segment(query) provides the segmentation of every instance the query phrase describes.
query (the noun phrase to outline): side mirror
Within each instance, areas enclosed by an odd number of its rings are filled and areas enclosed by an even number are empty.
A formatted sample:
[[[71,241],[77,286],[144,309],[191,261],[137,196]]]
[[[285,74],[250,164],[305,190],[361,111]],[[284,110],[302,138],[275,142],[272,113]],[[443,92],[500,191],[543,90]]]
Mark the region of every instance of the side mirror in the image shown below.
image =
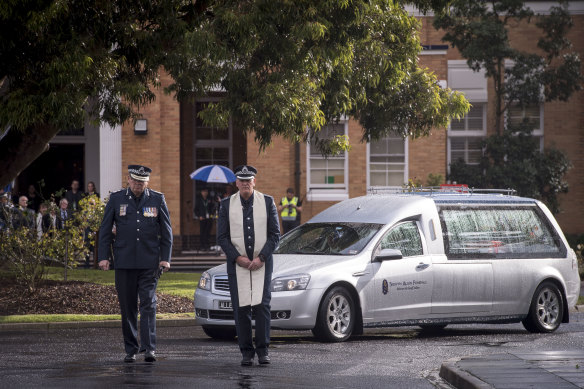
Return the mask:
[[[387,260],[395,260],[402,259],[403,257],[402,253],[400,250],[396,249],[382,249],[374,259],[375,262],[381,262]]]

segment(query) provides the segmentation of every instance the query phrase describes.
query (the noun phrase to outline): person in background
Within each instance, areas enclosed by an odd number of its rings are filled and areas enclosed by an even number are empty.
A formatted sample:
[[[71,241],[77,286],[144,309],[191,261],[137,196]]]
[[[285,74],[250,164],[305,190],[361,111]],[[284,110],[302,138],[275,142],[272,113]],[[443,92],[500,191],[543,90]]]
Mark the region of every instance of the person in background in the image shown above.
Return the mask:
[[[74,179],[71,184],[71,189],[65,193],[65,199],[67,200],[69,213],[73,213],[76,212],[79,206],[79,201],[83,198],[83,193],[79,190],[80,184],[78,180]]]
[[[195,204],[194,212],[195,216],[200,222],[200,238],[201,250],[206,251],[210,250],[210,233],[212,226],[212,217],[214,214],[215,208],[214,203],[209,196],[209,192],[207,188],[202,188]]]
[[[35,224],[38,238],[40,239],[41,238],[44,231],[43,222],[44,217],[48,214],[48,208],[47,204],[43,203],[41,203],[39,207],[39,211],[36,216],[36,222]]]
[[[57,206],[56,204],[52,202],[48,207],[48,212],[44,215],[42,219],[42,223],[43,233],[45,233],[51,230],[55,230],[57,227]]]
[[[94,182],[93,181],[89,181],[87,185],[87,192],[85,192],[85,197],[94,195],[98,197],[99,199],[100,195],[97,191],[97,189]]]
[[[40,205],[41,201],[40,197],[37,192],[34,185],[33,186],[32,184],[28,186],[27,194],[28,202],[27,207],[31,209],[36,212],[38,212]]]
[[[9,200],[9,194],[4,192],[0,196],[0,231],[7,230],[11,228],[11,221],[12,217],[11,212],[12,205]]]
[[[281,212],[283,235],[295,228],[299,225],[299,214],[302,210],[302,201],[298,199],[298,197],[294,196],[294,188],[288,188],[287,190],[286,197],[282,198],[280,203],[278,206],[278,211]]]
[[[14,229],[25,227],[30,229],[34,229],[35,225],[35,212],[31,209],[27,207],[28,203],[28,198],[25,196],[20,196],[18,202],[18,206],[13,208],[12,225]]]
[[[66,221],[71,218],[71,214],[69,211],[69,204],[67,200],[68,199],[62,198],[59,203],[59,209],[56,216],[57,217],[56,224],[56,228],[59,229],[64,229],[66,225]]]

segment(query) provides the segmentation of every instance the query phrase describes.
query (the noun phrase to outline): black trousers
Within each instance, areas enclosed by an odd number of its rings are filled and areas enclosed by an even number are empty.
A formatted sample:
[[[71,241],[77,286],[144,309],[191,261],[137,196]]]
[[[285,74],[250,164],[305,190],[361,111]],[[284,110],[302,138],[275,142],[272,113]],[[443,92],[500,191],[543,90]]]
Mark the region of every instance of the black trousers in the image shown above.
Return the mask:
[[[212,226],[212,219],[202,219],[204,220],[200,220],[200,239],[201,249],[205,250],[210,248],[210,234]]]
[[[156,348],[156,303],[157,301],[155,292],[157,286],[156,269],[115,269],[115,283],[121,310],[122,328],[125,349],[126,353],[133,353],[149,351],[154,351]],[[138,344],[137,331],[138,298],[139,300],[140,322],[140,345]]]
[[[239,301],[237,285],[237,278],[235,274],[228,276],[230,291],[239,346],[242,355],[252,357],[257,353],[258,356],[262,356],[267,355],[270,341],[271,309],[270,305],[271,297],[270,285],[271,281],[271,272],[266,272],[264,283],[263,295],[261,304],[253,306],[239,307]],[[255,349],[252,341],[253,337],[252,328],[252,309],[254,314],[255,324]]]
[[[299,225],[299,222],[295,220],[289,221],[287,220],[283,220],[282,223],[283,234],[285,234],[295,228]]]

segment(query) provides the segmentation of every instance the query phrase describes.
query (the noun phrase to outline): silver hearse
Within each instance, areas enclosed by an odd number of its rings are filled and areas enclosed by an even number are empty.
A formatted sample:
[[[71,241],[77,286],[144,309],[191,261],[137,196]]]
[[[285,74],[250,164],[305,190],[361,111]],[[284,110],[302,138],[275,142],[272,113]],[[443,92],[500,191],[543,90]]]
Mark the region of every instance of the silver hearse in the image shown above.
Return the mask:
[[[580,288],[576,254],[569,247],[559,226],[547,207],[537,200],[501,194],[453,193],[412,193],[414,194],[369,195],[344,201],[329,208],[283,237],[274,256],[274,269],[271,287],[272,328],[312,331],[322,341],[343,341],[369,327],[417,325],[428,330],[437,330],[456,323],[506,323],[521,322],[529,332],[552,332],[569,319],[569,308],[576,304]],[[194,300],[197,323],[213,338],[233,338],[235,333],[225,264],[203,272]]]

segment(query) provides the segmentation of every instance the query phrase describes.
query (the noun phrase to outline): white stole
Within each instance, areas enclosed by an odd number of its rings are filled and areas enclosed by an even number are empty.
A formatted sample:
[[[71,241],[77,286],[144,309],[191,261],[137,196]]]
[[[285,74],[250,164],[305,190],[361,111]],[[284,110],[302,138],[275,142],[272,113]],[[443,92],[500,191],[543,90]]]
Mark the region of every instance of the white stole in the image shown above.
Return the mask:
[[[239,300],[239,307],[259,305],[261,303],[263,294],[265,271],[265,265],[258,270],[252,271],[248,270],[236,264],[236,272]],[[264,195],[256,190],[253,191],[253,208],[254,240],[254,245],[253,258],[257,257],[267,241],[267,220],[266,205]],[[241,205],[239,192],[230,197],[229,217],[231,242],[234,246],[241,256],[247,257],[245,246],[243,218],[243,208]]]

